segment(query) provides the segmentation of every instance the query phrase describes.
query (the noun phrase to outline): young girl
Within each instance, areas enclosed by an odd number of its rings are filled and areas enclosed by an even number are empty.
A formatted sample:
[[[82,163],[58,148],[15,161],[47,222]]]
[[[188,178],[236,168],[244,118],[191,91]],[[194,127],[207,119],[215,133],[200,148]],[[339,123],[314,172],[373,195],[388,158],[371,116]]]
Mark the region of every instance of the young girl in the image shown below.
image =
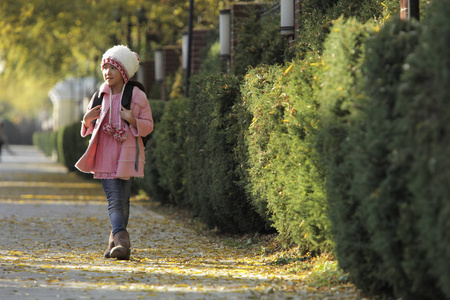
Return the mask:
[[[108,202],[108,211],[111,227],[108,246],[104,254],[106,258],[113,258],[129,260],[130,256],[130,242],[127,227],[129,214],[131,181],[131,177],[143,177],[144,173],[145,151],[141,137],[148,135],[153,129],[153,122],[151,109],[145,93],[135,86],[132,93],[131,104],[129,110],[122,106],[121,102],[125,87],[130,79],[137,71],[139,67],[139,56],[124,45],[113,47],[105,52],[102,58],[101,67],[105,82],[101,86],[98,92],[99,95],[103,94],[103,99],[100,105],[93,106],[95,95],[92,97],[82,121],[81,134],[83,138],[92,133],[87,150],[75,165],[80,171],[87,173],[93,173],[95,178],[100,180]]]

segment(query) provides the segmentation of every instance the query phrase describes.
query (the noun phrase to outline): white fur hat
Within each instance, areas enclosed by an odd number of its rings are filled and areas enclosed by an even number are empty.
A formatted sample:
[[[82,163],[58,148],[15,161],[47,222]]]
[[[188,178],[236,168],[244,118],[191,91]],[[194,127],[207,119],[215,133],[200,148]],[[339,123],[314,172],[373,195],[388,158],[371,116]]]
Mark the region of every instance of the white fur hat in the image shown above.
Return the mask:
[[[104,54],[102,58],[101,66],[102,70],[105,64],[109,63],[116,67],[120,72],[126,84],[130,78],[134,76],[134,74],[138,71],[139,67],[139,62],[140,62],[138,54],[132,51],[126,46],[120,45],[111,48],[107,50]]]

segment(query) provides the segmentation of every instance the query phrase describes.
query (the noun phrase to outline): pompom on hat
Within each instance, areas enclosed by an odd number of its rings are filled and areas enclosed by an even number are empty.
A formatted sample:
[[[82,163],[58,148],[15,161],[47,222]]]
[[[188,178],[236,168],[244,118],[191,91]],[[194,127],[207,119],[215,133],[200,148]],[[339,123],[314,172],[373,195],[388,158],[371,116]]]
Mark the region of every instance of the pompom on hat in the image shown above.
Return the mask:
[[[120,72],[126,84],[130,78],[138,71],[140,62],[138,54],[132,51],[127,47],[122,45],[118,45],[111,48],[107,50],[102,57],[101,66],[102,71],[105,64],[110,64],[116,67]]]

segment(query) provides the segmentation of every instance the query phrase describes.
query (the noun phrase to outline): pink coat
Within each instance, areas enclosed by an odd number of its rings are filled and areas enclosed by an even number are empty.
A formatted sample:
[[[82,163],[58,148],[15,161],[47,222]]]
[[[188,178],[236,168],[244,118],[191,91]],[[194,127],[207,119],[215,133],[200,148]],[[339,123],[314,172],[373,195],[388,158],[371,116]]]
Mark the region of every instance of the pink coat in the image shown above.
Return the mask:
[[[120,155],[116,174],[117,178],[144,177],[145,149],[141,138],[136,139],[136,137],[149,135],[153,130],[153,122],[151,109],[146,95],[138,87],[134,87],[132,97],[130,108],[136,120],[136,127],[126,125],[128,137],[121,145]],[[104,101],[109,98],[110,88],[105,82],[99,89],[99,93],[105,93],[100,115],[94,126],[86,127],[82,122],[81,132],[81,136],[85,137],[92,134],[87,150],[74,166],[84,173],[94,173],[95,157],[97,147],[99,130],[104,119],[107,114],[110,105],[109,101]],[[138,170],[135,169],[136,155],[136,140],[138,141],[139,151]],[[92,107],[94,96],[87,107]]]

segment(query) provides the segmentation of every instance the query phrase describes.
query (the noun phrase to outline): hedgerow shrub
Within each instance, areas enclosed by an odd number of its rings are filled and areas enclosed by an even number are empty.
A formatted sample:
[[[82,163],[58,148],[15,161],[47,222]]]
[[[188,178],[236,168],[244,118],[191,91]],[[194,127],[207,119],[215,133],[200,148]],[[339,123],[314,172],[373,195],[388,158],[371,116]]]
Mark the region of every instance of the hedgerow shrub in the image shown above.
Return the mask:
[[[249,72],[242,86],[243,105],[252,117],[245,139],[248,149],[248,191],[251,195],[252,201],[262,215],[268,217],[279,234],[278,238],[286,245],[295,243],[305,252],[319,252],[332,250],[328,232],[329,224],[326,213],[326,201],[323,176],[317,164],[318,158],[314,146],[318,122],[317,110],[318,106],[316,94],[318,87],[317,76],[319,72],[320,58],[312,56],[307,59],[294,61],[289,67],[281,68],[277,66],[266,67],[262,66]]]
[[[323,128],[319,143],[327,174],[327,192],[336,243],[335,249],[341,267],[350,273],[351,280],[367,294],[408,299],[444,299],[443,295],[436,283],[436,278],[445,273],[432,273],[431,262],[423,260],[433,247],[423,245],[424,238],[419,233],[429,236],[436,228],[424,230],[425,226],[417,220],[423,220],[425,206],[429,208],[429,192],[421,208],[414,191],[415,182],[411,179],[416,155],[419,144],[428,150],[431,145],[428,139],[415,144],[411,138],[417,133],[417,124],[423,124],[424,120],[409,122],[408,113],[417,114],[430,99],[425,98],[413,108],[410,100],[417,91],[409,88],[418,86],[428,74],[424,74],[425,64],[416,74],[416,82],[409,82],[408,89],[400,79],[405,67],[405,60],[414,50],[419,40],[418,25],[397,21],[387,24],[383,30],[365,43],[367,28],[358,34],[337,22],[325,45],[324,60],[326,64],[321,93],[321,106]],[[398,96],[399,85],[408,97],[401,102]],[[426,166],[422,165],[417,170],[419,176],[430,178],[429,174],[422,176]],[[365,63],[361,64],[363,55]],[[422,56],[418,61],[424,61]]]
[[[378,274],[373,274],[380,280],[387,280],[392,287],[394,293],[385,295],[406,299],[441,299],[442,295],[436,285],[436,280],[428,273],[428,265],[424,263],[425,249],[421,248],[416,220],[421,216],[413,201],[413,196],[407,184],[406,175],[410,173],[411,158],[399,151],[399,139],[407,133],[399,123],[406,107],[398,110],[398,90],[403,67],[406,57],[413,52],[419,41],[419,29],[416,23],[395,21],[389,23],[372,39],[368,40],[364,71],[365,84],[364,91],[370,99],[364,109],[365,116],[364,137],[356,151],[354,162],[355,171],[358,175],[353,183],[354,194],[361,199],[362,206],[367,216],[367,227],[370,233],[372,247],[382,259],[376,262]]]
[[[266,12],[262,17],[260,12],[254,11],[257,9],[251,6],[249,8],[248,17],[236,20],[236,24],[234,28],[235,32],[235,41],[236,45],[233,51],[233,57],[232,72],[236,75],[245,75],[249,67],[255,67],[261,64],[282,64],[284,61],[284,54],[288,46],[288,40],[279,34],[280,19],[280,14],[271,12],[269,6],[265,5]]]
[[[37,146],[46,156],[52,156],[53,150],[55,149],[55,145],[52,141],[53,137],[52,138],[53,132],[35,132],[33,135],[33,145]]]
[[[188,100],[184,98],[174,99],[167,102],[164,112],[158,124],[158,129],[155,133],[154,138],[157,142],[153,152],[155,166],[158,171],[159,175],[158,185],[167,191],[167,198],[161,200],[162,203],[166,204],[185,205],[186,155],[187,122],[188,114]]]
[[[362,134],[360,130],[364,125],[364,117],[361,108],[368,100],[361,90],[362,79],[361,68],[364,59],[366,39],[376,30],[373,23],[363,24],[352,18],[345,20],[341,18],[336,21],[325,43],[323,57],[324,65],[324,72],[321,78],[321,89],[319,94],[321,130],[318,134],[317,148],[321,156],[323,166],[326,173],[326,184],[328,207],[335,243],[335,251],[341,268],[350,273],[351,280],[359,287],[365,291],[373,292],[391,289],[387,281],[380,280],[376,277],[379,267],[376,263],[381,259],[370,243],[370,233],[366,224],[367,215],[361,206],[361,200],[353,190],[353,183],[358,176],[353,163],[355,152],[362,138]]]
[[[230,232],[240,232],[257,231],[264,227],[264,221],[255,211],[247,199],[243,188],[236,183],[239,179],[237,171],[239,164],[235,152],[238,137],[235,126],[236,122],[232,109],[235,102],[240,99],[239,81],[237,77],[220,73],[212,75],[198,75],[193,77],[191,82],[189,108],[187,128],[188,132],[187,145],[187,151],[186,190],[189,203],[192,207],[193,212],[208,225]]]
[[[86,150],[88,143],[88,139],[83,139],[80,134],[81,124],[78,122],[73,124],[65,126],[59,129],[56,135],[56,148],[58,155],[58,161],[65,165],[69,171],[76,171],[75,164],[84,153]]]
[[[302,55],[305,53],[314,52],[322,53],[325,40],[329,33],[334,21],[340,17],[347,18],[352,17],[363,23],[370,20],[378,19],[382,23],[384,18],[388,17],[389,13],[396,14],[399,10],[399,1],[393,0],[375,0],[371,1],[361,0],[306,0],[300,2],[299,28],[298,37],[294,40],[296,47],[296,52]]]
[[[200,59],[201,63],[199,73],[205,74],[208,73],[210,74],[222,72],[227,72],[227,61],[220,58],[220,47],[219,32],[219,28],[215,28],[208,31],[206,38],[206,44],[205,48],[200,51]]]
[[[155,100],[151,99],[149,102],[151,107],[153,120],[154,124],[154,129],[149,138],[145,147],[145,157],[144,178],[136,178],[134,183],[138,189],[142,189],[152,200],[159,201],[164,201],[167,197],[167,191],[162,188],[159,184],[159,180],[160,176],[158,168],[156,166],[156,158],[154,154],[158,141],[155,137],[159,129],[159,123],[163,114],[165,107],[167,102],[163,100]]]
[[[413,263],[408,266],[410,272],[414,272],[414,265],[426,263],[430,266],[427,275],[432,276],[438,280],[439,286],[445,294],[446,298],[450,298],[450,269],[448,265],[450,258],[449,246],[450,242],[450,191],[448,185],[450,181],[450,160],[448,156],[448,148],[450,144],[450,84],[450,49],[449,45],[450,33],[450,0],[432,1],[432,8],[423,25],[424,29],[419,38],[419,46],[413,54],[408,57],[403,67],[402,83],[399,89],[399,101],[395,108],[396,113],[402,115],[398,125],[405,131],[397,144],[399,156],[408,158],[409,171],[406,175],[408,185],[413,197],[413,207],[418,213],[418,218],[414,220],[419,234],[417,238],[427,254],[421,261],[418,256],[412,256]],[[417,280],[421,277],[413,277]]]

